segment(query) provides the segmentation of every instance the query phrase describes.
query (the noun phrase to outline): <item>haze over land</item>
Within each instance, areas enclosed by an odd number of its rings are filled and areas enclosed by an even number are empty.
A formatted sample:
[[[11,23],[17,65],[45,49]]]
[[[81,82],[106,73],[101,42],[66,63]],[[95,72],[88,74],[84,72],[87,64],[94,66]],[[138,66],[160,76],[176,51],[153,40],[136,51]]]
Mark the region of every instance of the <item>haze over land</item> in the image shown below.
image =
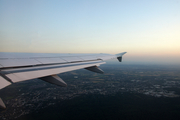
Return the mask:
[[[180,67],[151,65],[138,65],[107,64],[99,66],[105,71],[104,75],[91,72],[83,69],[60,74],[58,75],[67,83],[68,87],[60,87],[46,82],[39,79],[37,79],[21,82],[14,84],[5,88],[0,91],[1,96],[7,106],[7,110],[0,110],[0,119],[4,119],[9,120],[17,118],[17,120],[37,120],[41,119],[46,120],[53,119],[57,120],[61,119],[65,120],[74,119],[87,120],[98,119],[110,119],[115,120],[120,119],[129,120],[150,119],[157,120],[164,119],[162,120],[168,119],[179,120],[180,116],[180,74],[179,76]]]
[[[91,1],[83,0],[68,0],[64,1],[54,0],[50,1],[46,0],[19,0],[13,1],[1,0],[0,3],[0,52],[13,52],[58,53],[109,53],[114,54],[126,51],[127,53],[124,58],[124,62],[131,63],[166,64],[180,64],[180,6],[180,1],[176,0],[152,0],[148,1],[140,0],[136,1],[130,0],[131,1],[119,0],[89,0]]]

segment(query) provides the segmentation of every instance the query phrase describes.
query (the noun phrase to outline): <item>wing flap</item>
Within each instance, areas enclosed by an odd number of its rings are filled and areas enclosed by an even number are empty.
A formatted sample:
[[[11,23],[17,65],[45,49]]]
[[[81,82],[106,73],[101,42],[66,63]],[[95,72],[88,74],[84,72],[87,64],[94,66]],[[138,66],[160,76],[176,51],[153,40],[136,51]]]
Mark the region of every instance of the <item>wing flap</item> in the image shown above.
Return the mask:
[[[84,63],[78,64],[71,64],[71,65],[69,64],[66,66],[59,65],[61,66],[55,65],[57,66],[49,68],[50,66],[47,68],[39,69],[41,68],[36,69],[32,69],[26,70],[24,73],[24,70],[21,70],[19,69],[11,71],[12,70],[5,71],[5,70],[2,72],[8,72],[6,75],[5,73],[6,77],[7,77],[13,81],[14,82],[18,82],[26,80],[38,78],[46,76],[51,76],[49,75],[57,74],[70,71],[80,69],[89,67],[93,66],[97,66],[101,64],[102,64],[106,63],[101,61],[99,62],[87,62],[83,64]]]

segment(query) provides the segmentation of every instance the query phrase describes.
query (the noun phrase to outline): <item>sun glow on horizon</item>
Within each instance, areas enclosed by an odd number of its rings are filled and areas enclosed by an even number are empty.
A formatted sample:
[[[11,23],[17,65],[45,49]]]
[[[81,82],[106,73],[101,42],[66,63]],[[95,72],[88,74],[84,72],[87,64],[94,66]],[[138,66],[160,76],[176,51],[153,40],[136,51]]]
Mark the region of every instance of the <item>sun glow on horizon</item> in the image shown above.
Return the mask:
[[[139,61],[143,60],[148,62],[152,59],[159,61],[168,61],[164,59],[168,59],[173,62],[180,63],[179,57],[180,55],[180,11],[180,2],[174,0],[170,1],[153,0],[151,1],[140,1],[106,1],[102,2],[98,1],[63,1],[55,1],[51,2],[46,0],[42,1],[30,0],[32,1],[23,1],[19,0],[15,1],[8,1],[2,0],[0,3],[0,13],[2,17],[0,17],[0,52],[22,52],[45,53],[105,53],[116,54],[122,52],[127,52],[126,56],[128,60],[133,60],[139,57]]]

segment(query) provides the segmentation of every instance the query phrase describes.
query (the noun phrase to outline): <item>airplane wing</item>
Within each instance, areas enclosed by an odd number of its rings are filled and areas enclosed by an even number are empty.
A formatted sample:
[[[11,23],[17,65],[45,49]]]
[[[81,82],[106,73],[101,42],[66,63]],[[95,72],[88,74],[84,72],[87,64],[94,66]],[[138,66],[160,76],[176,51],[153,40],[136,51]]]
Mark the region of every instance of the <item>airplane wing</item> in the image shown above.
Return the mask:
[[[105,63],[104,60],[107,60],[117,58],[121,63],[122,59],[122,56],[127,52],[123,52],[118,54],[88,54],[56,54],[50,53],[52,54],[36,53],[6,53],[0,52],[0,89],[1,89],[13,83],[38,78],[47,82],[61,86],[63,86],[64,87],[68,85],[59,77],[56,75],[58,74],[70,71],[84,68],[85,69],[95,72],[99,73],[103,73],[103,72],[98,66]],[[5,108],[6,108],[3,102],[0,97],[0,107]]]

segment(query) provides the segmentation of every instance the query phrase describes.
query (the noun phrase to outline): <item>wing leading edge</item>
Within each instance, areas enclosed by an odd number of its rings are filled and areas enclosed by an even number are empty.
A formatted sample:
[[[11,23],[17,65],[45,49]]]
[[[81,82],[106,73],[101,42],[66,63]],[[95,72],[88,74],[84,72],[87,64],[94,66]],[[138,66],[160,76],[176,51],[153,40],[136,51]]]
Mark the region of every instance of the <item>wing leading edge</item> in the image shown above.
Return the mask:
[[[13,83],[38,78],[47,82],[61,86],[63,86],[64,87],[68,85],[60,78],[56,75],[58,74],[83,68],[92,71],[92,72],[103,73],[103,71],[99,68],[97,67],[101,65],[101,64],[105,64],[104,60],[107,60],[117,58],[121,63],[122,59],[122,56],[127,52],[123,52],[115,55],[111,54],[51,54],[31,53],[0,53],[0,89],[1,89]],[[0,97],[0,107],[5,108],[6,108],[4,104]]]

